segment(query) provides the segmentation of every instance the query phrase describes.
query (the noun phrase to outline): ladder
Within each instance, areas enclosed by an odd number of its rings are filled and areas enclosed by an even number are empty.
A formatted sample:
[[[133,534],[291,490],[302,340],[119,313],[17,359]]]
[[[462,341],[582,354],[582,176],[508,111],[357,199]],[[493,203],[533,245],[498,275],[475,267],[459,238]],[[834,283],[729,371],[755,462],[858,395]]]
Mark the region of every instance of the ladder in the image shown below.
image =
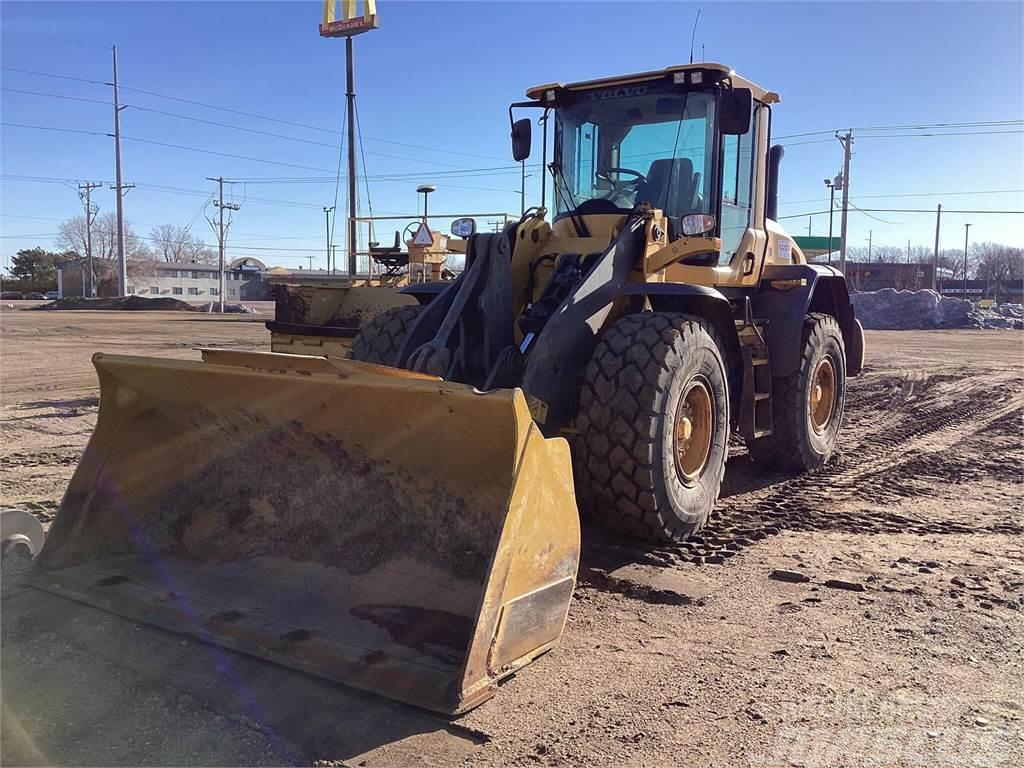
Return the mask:
[[[750,300],[746,297],[744,319],[735,321],[742,359],[743,370],[739,422],[739,434],[746,439],[757,439],[771,434],[773,429],[772,410],[771,369],[768,348],[762,331],[768,324],[767,320],[752,318]]]

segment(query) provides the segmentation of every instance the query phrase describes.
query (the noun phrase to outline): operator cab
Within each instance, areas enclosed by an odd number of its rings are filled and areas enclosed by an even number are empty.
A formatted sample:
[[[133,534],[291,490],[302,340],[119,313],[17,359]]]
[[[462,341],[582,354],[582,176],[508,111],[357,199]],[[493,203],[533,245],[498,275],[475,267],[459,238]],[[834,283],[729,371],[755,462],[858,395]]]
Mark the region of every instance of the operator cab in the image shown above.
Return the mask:
[[[683,236],[720,237],[723,250],[705,266],[728,267],[748,230],[764,230],[764,160],[767,148],[770,105],[778,101],[778,95],[754,85],[720,64],[697,64],[615,78],[539,86],[526,91],[532,101],[517,106],[540,106],[553,115],[553,154],[550,164],[553,222],[569,219],[578,237],[588,237],[586,218],[597,215],[624,216],[643,202],[665,213],[669,243]],[[521,119],[512,126],[514,135],[530,131]]]

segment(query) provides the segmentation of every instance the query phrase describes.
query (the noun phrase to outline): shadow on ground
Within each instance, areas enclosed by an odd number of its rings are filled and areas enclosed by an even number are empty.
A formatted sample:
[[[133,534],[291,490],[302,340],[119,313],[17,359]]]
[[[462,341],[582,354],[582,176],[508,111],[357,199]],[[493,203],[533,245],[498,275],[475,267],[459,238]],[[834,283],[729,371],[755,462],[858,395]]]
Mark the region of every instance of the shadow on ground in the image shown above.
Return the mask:
[[[6,765],[259,765],[310,764],[319,760],[353,765],[416,764],[424,753],[469,757],[486,737],[423,711],[134,622],[32,589],[8,589],[2,604],[3,760]]]

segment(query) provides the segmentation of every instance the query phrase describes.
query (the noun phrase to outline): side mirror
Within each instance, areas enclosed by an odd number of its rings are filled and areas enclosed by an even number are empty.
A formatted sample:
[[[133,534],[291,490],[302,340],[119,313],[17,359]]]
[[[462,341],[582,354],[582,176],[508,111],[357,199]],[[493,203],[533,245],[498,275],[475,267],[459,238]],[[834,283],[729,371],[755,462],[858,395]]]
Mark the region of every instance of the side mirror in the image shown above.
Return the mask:
[[[721,98],[719,114],[720,132],[725,135],[744,135],[749,131],[753,104],[752,93],[750,89],[739,88],[724,92]]]
[[[472,218],[461,218],[452,222],[450,229],[452,235],[462,239],[466,239],[473,235],[476,231],[476,221]]]
[[[532,124],[530,118],[524,118],[513,122],[512,127],[511,139],[512,141],[512,151],[513,159],[518,162],[525,160],[530,156],[532,140]]]

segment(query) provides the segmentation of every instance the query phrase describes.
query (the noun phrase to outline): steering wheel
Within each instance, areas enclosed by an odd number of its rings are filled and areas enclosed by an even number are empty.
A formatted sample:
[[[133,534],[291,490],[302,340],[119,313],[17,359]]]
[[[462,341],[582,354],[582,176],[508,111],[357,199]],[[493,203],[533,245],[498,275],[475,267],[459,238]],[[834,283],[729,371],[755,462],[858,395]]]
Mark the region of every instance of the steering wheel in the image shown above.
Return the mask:
[[[602,198],[613,202],[627,194],[635,192],[639,184],[646,181],[645,175],[635,170],[616,167],[610,167],[595,171],[595,177],[608,182],[612,185],[612,189]],[[624,173],[634,177],[624,182],[621,178]]]

